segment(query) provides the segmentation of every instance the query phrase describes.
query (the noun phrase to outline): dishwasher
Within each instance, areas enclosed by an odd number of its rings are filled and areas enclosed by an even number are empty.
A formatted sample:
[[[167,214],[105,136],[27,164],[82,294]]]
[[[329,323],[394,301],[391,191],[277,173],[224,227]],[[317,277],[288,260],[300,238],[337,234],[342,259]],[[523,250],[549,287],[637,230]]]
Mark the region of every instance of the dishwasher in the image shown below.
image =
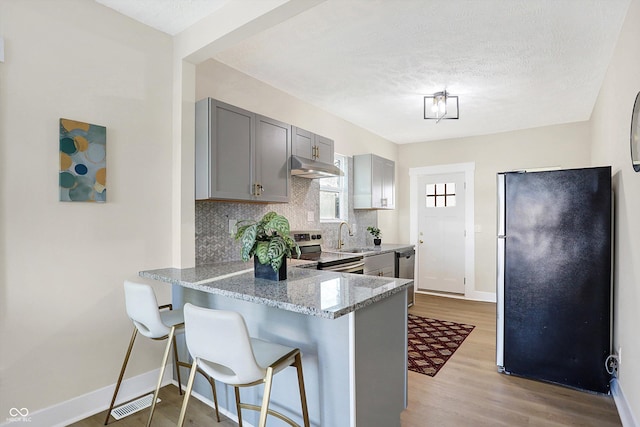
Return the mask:
[[[411,249],[396,252],[395,267],[395,278],[414,279],[415,251],[412,247]],[[407,299],[408,307],[411,307],[414,303],[414,290],[415,284],[412,284],[407,290]]]

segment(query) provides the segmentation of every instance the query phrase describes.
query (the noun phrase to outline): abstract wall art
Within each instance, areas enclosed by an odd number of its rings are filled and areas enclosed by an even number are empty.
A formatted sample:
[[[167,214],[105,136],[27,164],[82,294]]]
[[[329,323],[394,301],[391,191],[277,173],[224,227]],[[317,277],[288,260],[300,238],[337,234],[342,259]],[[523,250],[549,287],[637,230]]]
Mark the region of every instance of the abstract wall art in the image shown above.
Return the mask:
[[[106,127],[67,119],[61,118],[59,125],[60,170],[59,175],[60,201],[97,202],[106,202]]]

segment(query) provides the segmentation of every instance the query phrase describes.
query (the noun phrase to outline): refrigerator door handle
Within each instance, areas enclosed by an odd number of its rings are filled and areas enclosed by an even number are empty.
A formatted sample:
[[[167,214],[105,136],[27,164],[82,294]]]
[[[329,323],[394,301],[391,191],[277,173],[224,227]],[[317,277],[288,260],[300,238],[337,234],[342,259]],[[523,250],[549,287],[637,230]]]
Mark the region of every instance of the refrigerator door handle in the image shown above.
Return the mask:
[[[500,238],[506,235],[505,212],[506,212],[505,199],[506,184],[505,183],[505,174],[498,174],[497,177],[497,234]]]

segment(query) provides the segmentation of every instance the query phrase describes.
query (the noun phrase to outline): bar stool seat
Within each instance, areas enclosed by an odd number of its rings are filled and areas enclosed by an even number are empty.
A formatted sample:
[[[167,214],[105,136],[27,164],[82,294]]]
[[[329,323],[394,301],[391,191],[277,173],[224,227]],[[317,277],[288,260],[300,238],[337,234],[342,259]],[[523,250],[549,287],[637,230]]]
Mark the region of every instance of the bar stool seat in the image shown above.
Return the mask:
[[[124,359],[104,424],[107,425],[118,394],[136,337],[138,333],[153,340],[167,340],[159,377],[154,393],[150,414],[146,425],[150,426],[169,355],[172,348],[178,383],[179,392],[182,396],[182,389],[179,366],[191,368],[190,364],[183,362],[178,359],[175,335],[176,331],[184,329],[184,313],[182,309],[173,310],[171,304],[159,306],[153,289],[149,285],[128,281],[124,282],[125,299],[127,314],[133,323],[134,327],[129,346]],[[217,420],[220,421],[219,416],[217,398],[214,381],[210,376],[198,369],[207,379],[211,385]]]
[[[189,399],[193,387],[195,367],[199,367],[214,379],[230,385],[234,386],[239,425],[242,426],[241,408],[260,411],[259,427],[265,427],[267,415],[275,416],[292,426],[300,427],[288,417],[269,408],[273,375],[290,366],[294,366],[297,372],[303,422],[305,427],[310,427],[303,376],[300,350],[274,343],[250,337],[243,317],[237,312],[203,308],[187,303],[184,308],[186,344],[193,359],[193,364],[181,410],[178,426],[183,426]],[[239,387],[253,386],[264,383],[263,401],[261,406],[240,402]]]

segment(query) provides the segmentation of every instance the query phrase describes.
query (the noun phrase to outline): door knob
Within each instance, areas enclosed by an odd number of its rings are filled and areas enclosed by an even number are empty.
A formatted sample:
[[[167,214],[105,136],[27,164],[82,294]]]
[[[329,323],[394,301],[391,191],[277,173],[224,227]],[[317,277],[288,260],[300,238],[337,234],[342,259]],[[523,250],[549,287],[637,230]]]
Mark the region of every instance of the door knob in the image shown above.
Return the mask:
[[[423,240],[419,240],[420,245],[421,244],[425,242]]]

